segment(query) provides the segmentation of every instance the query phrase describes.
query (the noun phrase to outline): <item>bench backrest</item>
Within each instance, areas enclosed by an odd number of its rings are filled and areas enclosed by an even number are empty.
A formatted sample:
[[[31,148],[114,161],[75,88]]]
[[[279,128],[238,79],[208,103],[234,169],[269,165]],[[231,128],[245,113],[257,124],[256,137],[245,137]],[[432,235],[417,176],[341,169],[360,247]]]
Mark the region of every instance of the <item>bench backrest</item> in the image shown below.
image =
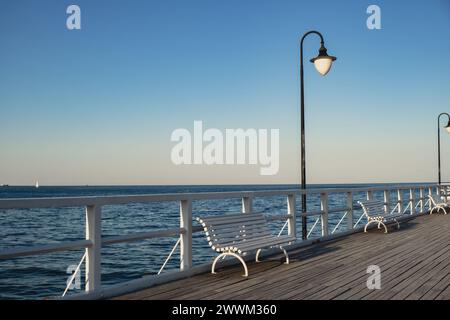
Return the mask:
[[[382,200],[367,200],[363,201],[358,201],[358,203],[362,206],[364,213],[367,217],[380,216],[382,216],[387,215],[386,211],[385,202]]]
[[[239,214],[231,214],[206,217],[198,217],[197,220],[203,227],[207,237],[209,244],[215,251],[217,246],[218,247],[238,242],[245,240],[249,240],[272,235],[268,227],[267,222],[263,214],[252,213],[252,214],[241,213]]]

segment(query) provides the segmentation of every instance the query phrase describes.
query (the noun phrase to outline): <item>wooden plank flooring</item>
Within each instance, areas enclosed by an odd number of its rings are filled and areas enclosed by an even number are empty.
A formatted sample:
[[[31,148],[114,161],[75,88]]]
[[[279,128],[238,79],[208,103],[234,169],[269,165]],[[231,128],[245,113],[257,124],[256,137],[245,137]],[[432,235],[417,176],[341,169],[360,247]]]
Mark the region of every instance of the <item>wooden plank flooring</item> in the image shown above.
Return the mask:
[[[290,252],[291,262],[288,266],[282,263],[282,255],[261,262],[249,264],[249,278],[241,277],[243,271],[241,266],[219,269],[219,273],[215,275],[207,273],[172,282],[115,298],[118,299],[252,299],[359,299],[450,299],[450,215],[425,215],[403,223],[400,230],[391,230],[388,235],[373,229],[368,233],[359,233],[347,236],[336,241],[323,243]],[[369,290],[366,285],[368,275],[366,271],[369,265],[378,265],[381,269],[381,290]]]

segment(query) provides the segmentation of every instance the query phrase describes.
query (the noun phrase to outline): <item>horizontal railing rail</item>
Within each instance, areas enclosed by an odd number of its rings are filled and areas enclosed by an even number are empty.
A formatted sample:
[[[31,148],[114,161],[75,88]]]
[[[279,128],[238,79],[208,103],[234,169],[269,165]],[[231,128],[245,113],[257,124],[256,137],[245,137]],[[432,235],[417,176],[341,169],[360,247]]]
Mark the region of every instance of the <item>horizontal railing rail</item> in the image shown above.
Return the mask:
[[[85,249],[85,253],[75,272],[80,272],[80,264],[85,261],[85,293],[93,297],[100,296],[106,291],[101,282],[101,250],[103,246],[136,241],[167,237],[179,237],[155,278],[159,276],[177,248],[179,249],[180,271],[188,275],[193,266],[192,245],[193,233],[200,232],[204,228],[193,224],[192,210],[193,201],[200,200],[241,199],[243,215],[253,213],[254,198],[261,198],[286,196],[286,214],[280,213],[267,215],[267,221],[285,221],[279,233],[286,232],[301,239],[297,233],[297,224],[302,216],[311,218],[311,226],[308,231],[308,239],[314,235],[319,238],[327,239],[331,236],[337,236],[341,233],[359,231],[358,225],[362,219],[362,214],[357,218],[354,212],[360,210],[360,206],[354,203],[354,196],[363,192],[368,200],[373,199],[376,192],[381,192],[384,200],[386,212],[394,212],[414,214],[425,213],[431,205],[427,199],[427,194],[440,193],[447,196],[448,185],[424,184],[380,186],[348,188],[315,188],[303,190],[298,189],[278,190],[217,192],[106,196],[41,198],[28,198],[0,199],[0,209],[19,209],[81,207],[86,207],[86,230],[85,239],[80,240],[25,247],[8,248],[0,251],[0,260],[71,250]],[[179,202],[179,227],[114,236],[102,236],[102,207],[107,206],[150,202]],[[302,194],[318,196],[320,209],[314,208],[306,212],[297,212],[296,203]],[[330,207],[329,202],[330,194],[340,194],[343,201],[334,207]],[[335,225],[330,225],[330,216],[343,214]],[[405,191],[409,191],[408,197],[404,197]],[[314,232],[319,225],[321,230]],[[75,276],[71,277],[70,285]]]

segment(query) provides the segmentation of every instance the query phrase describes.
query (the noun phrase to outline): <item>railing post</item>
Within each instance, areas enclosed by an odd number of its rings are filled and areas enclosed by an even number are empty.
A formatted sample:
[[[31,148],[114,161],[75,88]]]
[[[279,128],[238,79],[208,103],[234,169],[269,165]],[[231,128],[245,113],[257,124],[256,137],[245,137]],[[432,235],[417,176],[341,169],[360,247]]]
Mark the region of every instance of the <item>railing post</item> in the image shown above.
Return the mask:
[[[321,193],[320,196],[321,209],[322,213],[321,216],[322,232],[322,236],[327,236],[328,234],[328,194],[326,193]]]
[[[428,193],[429,195],[433,195],[433,188],[431,187],[428,188]],[[431,201],[429,201],[428,210],[431,210],[432,209],[432,205]]]
[[[423,213],[425,208],[424,206],[425,200],[425,196],[424,189],[422,186],[419,190],[420,204],[420,213]]]
[[[403,213],[403,201],[402,190],[400,189],[397,190],[398,207],[398,213]]]
[[[347,229],[351,230],[352,228],[353,230],[353,193],[351,192],[347,192],[347,211],[348,209],[347,216]]]
[[[391,211],[390,206],[390,190],[384,190],[384,199],[386,212],[388,215]]]
[[[192,199],[180,200],[180,228],[183,228],[185,230],[180,236],[180,271],[189,270],[192,266]]]
[[[287,202],[288,214],[289,218],[288,219],[288,235],[291,236],[295,236],[296,238],[296,209],[295,194],[289,194],[287,198]]]
[[[368,192],[367,190],[367,200],[373,200],[373,191],[369,190]]]
[[[409,197],[411,208],[410,214],[412,215],[416,213],[415,206],[415,189],[410,189],[410,195]]]
[[[242,213],[252,213],[253,208],[252,207],[253,198],[252,196],[242,197]]]
[[[100,290],[101,284],[101,234],[102,230],[101,225],[101,206],[96,205],[86,206],[86,240],[90,240],[92,242],[92,246],[86,248],[85,290],[85,291],[90,292]]]

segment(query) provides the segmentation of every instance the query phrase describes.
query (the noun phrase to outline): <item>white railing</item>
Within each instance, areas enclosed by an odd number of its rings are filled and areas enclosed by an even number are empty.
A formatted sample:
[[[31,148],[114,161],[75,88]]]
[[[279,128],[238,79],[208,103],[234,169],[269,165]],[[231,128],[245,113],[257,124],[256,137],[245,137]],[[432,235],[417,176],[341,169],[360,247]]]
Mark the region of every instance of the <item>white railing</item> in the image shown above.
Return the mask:
[[[386,212],[407,212],[411,215],[424,213],[430,209],[426,195],[435,192],[447,195],[447,185],[426,184],[428,185],[407,185],[346,189],[342,188],[295,190],[195,193],[161,194],[122,196],[79,197],[57,198],[0,199],[0,209],[52,208],[57,207],[85,207],[86,231],[84,240],[71,241],[30,247],[19,247],[0,251],[0,260],[78,249],[85,249],[85,254],[71,278],[63,295],[65,295],[76,275],[81,269],[81,265],[85,260],[85,293],[65,296],[80,298],[95,298],[111,296],[143,288],[152,284],[172,280],[205,271],[208,265],[193,267],[192,244],[192,233],[202,231],[202,227],[193,224],[192,211],[193,201],[199,200],[242,199],[242,213],[249,214],[253,212],[253,199],[280,196],[285,196],[287,201],[286,214],[271,215],[267,217],[269,221],[281,220],[286,221],[279,233],[280,236],[287,226],[287,233],[301,238],[297,231],[297,226],[302,216],[313,218],[308,223],[315,221],[311,226],[307,235],[308,240],[300,241],[291,247],[296,247],[309,244],[322,239],[327,239],[362,230],[359,226],[362,216],[356,218],[355,213],[361,208],[354,204],[354,196],[363,193],[367,199],[373,199],[376,194],[385,199]],[[179,237],[157,275],[147,276],[140,279],[109,287],[102,286],[101,277],[101,250],[103,246],[148,239],[162,238],[163,237]],[[179,201],[179,228],[161,230],[106,237],[102,236],[102,206],[135,203],[160,202],[172,202]],[[179,271],[161,274],[164,268],[179,246],[180,260]],[[302,193],[307,194],[310,212],[296,212],[296,200],[300,201]],[[338,194],[346,205],[333,207],[328,206],[330,194]],[[330,215],[343,214],[330,233]],[[319,196],[320,209],[314,210],[310,199]],[[316,226],[320,226],[315,239],[313,237]],[[402,195],[409,190],[409,197],[405,199]],[[391,201],[393,192],[395,201]],[[415,197],[418,190],[419,196]]]
[[[85,261],[86,257],[86,252],[85,252],[76,268],[71,276],[68,281],[65,289],[62,295],[64,298],[68,291],[71,287],[78,274],[81,270],[82,263]]]

